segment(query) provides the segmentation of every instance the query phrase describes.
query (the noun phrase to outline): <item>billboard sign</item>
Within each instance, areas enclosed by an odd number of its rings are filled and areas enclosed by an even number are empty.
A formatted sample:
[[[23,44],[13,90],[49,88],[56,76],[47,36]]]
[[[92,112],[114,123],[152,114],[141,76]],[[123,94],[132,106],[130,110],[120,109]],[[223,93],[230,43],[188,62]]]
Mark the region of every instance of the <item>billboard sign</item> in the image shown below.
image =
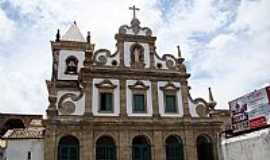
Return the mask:
[[[238,98],[230,102],[229,103],[231,113],[232,123],[232,128],[234,133],[257,128],[270,124],[270,86],[267,87],[259,90],[256,90],[244,96]]]

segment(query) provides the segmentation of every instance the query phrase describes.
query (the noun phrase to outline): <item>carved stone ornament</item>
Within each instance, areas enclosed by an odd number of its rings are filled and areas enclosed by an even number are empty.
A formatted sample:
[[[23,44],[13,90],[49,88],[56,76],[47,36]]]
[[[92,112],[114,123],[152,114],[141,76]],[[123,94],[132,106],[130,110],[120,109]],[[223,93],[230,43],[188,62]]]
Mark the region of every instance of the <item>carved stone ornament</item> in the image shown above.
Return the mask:
[[[112,53],[108,50],[106,49],[101,49],[97,50],[94,54],[94,63],[97,65],[103,66],[106,65],[109,60],[109,59],[113,59],[111,60],[117,62],[114,64],[118,64],[116,58],[115,58],[119,50],[117,46],[117,50],[114,54],[110,54]],[[111,65],[113,65],[112,63]]]
[[[155,57],[159,60],[165,62],[165,64],[168,69],[175,70],[177,66],[177,59],[173,56],[169,54],[165,54],[161,57],[159,57],[159,56],[155,51],[154,54],[155,52]],[[158,70],[159,69],[161,68],[157,66]]]
[[[128,89],[135,90],[148,90],[149,88],[149,86],[147,86],[141,81],[137,81],[135,84],[127,86],[130,88]]]
[[[59,100],[58,104],[58,108],[60,112],[60,113],[64,114],[69,115],[75,112],[76,107],[74,103],[75,102],[81,99],[83,95],[83,92],[80,88],[80,93],[78,94],[71,93],[67,93],[61,96],[61,98]]]
[[[197,104],[196,110],[197,114],[201,117],[207,117],[209,113],[209,109],[206,109],[208,108],[203,105],[203,104],[199,104],[198,106]]]
[[[122,34],[127,34],[127,30],[131,29],[134,33],[135,35],[139,35],[138,34],[140,31],[144,31],[145,32],[145,36],[152,36],[152,32],[151,29],[150,29],[147,27],[142,27],[140,26],[140,22],[137,18],[133,18],[131,22],[131,26],[125,25],[124,25],[119,28],[119,33]]]
[[[59,111],[63,114],[69,115],[70,114],[74,113],[75,111],[75,104],[74,103],[70,101],[68,101],[64,102],[61,106],[60,108],[59,106]]]
[[[165,86],[160,87],[161,90],[166,91],[178,91],[179,89],[179,87],[176,87],[172,82],[168,82]]]
[[[109,80],[103,80],[102,82],[95,84],[96,87],[100,89],[114,89],[118,86],[114,84]]]

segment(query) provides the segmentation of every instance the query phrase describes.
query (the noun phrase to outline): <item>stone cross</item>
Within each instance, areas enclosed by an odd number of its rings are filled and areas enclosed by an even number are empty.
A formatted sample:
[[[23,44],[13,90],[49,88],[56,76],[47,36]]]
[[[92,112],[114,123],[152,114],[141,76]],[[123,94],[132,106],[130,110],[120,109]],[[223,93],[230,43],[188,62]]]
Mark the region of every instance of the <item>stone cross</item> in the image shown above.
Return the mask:
[[[131,6],[133,7],[129,7],[129,10],[133,10],[133,18],[137,17],[136,16],[136,11],[139,11],[140,9],[135,7],[135,5]]]

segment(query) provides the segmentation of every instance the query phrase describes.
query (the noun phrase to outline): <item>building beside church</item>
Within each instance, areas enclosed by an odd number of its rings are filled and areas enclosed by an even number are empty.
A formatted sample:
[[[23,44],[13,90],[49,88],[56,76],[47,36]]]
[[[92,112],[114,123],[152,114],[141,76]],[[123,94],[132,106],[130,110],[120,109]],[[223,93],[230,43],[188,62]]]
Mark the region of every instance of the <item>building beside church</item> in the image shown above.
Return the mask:
[[[44,143],[44,160],[51,160],[218,160],[219,133],[223,130],[224,123],[229,117],[229,111],[215,109],[216,103],[209,88],[209,101],[199,98],[193,99],[190,94],[190,88],[188,81],[190,75],[187,71],[179,47],[178,51],[178,57],[168,54],[161,56],[156,51],[156,38],[149,27],[142,27],[135,13],[136,8],[132,7],[134,13],[130,25],[122,25],[115,36],[116,42],[116,51],[112,52],[106,49],[96,49],[89,31],[85,39],[75,22],[62,37],[58,29],[55,41],[51,42],[53,62],[51,80],[46,81],[49,94],[49,105],[47,109],[47,117],[44,121],[45,128]]]

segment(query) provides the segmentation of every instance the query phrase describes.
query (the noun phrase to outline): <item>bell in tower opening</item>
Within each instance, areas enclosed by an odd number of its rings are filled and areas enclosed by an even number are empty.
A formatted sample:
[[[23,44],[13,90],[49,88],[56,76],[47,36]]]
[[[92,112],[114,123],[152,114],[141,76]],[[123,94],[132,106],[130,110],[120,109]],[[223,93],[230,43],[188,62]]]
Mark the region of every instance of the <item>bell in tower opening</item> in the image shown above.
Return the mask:
[[[66,67],[65,74],[77,74],[78,63],[78,59],[76,57],[72,56],[71,56],[67,58],[66,61]]]
[[[133,45],[130,50],[131,54],[131,66],[132,66],[136,68],[143,68],[145,66],[144,61],[144,50],[142,46],[136,43],[136,44]]]

